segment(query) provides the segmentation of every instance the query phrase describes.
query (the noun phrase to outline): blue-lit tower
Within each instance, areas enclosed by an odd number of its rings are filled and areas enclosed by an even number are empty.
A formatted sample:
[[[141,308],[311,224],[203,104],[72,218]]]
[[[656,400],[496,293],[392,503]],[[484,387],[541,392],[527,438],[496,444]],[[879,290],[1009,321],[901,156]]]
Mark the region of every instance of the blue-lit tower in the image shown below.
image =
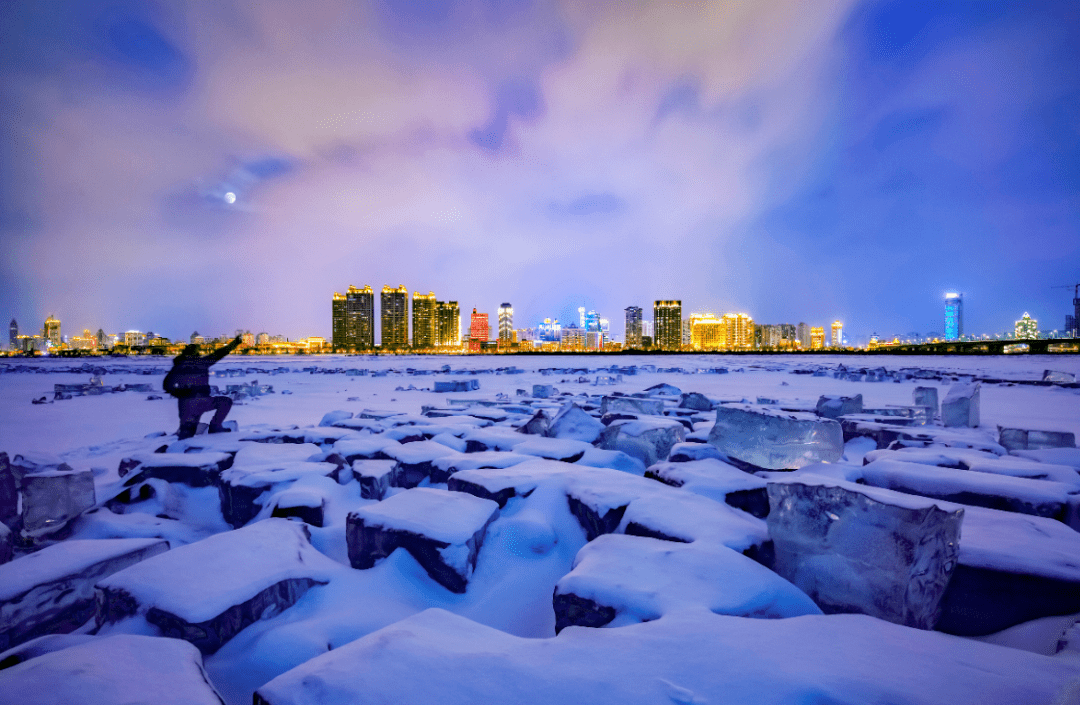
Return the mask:
[[[963,334],[963,301],[962,294],[954,292],[949,292],[945,294],[945,340],[958,340]]]

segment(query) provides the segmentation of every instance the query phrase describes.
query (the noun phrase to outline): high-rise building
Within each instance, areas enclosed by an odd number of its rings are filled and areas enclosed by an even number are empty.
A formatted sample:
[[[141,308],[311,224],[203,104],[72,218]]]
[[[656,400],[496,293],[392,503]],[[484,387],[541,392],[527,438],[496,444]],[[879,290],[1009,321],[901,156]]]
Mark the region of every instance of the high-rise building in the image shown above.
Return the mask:
[[[685,318],[681,320],[681,330],[680,345],[684,348],[689,347],[691,343],[691,327],[689,319]]]
[[[374,310],[374,293],[371,285],[360,288],[350,285],[344,295],[335,292],[332,301],[332,331],[331,344],[334,349],[364,350],[374,348],[374,333],[375,329]]]
[[[819,350],[825,348],[825,332],[823,327],[812,327],[810,330],[810,349]]]
[[[725,327],[726,349],[733,350],[747,350],[752,349],[755,343],[755,328],[753,320],[748,314],[727,313],[722,317]]]
[[[61,344],[61,322],[55,318],[51,315],[45,320],[43,330],[43,336],[46,341],[48,346],[53,347],[59,347]]]
[[[461,343],[460,316],[458,301],[436,301],[437,335],[436,345],[443,347],[458,347]]]
[[[14,351],[20,349],[18,348],[19,342],[18,343],[19,336],[18,330],[18,325],[15,319],[13,318],[9,326],[9,330],[8,349]]]
[[[835,348],[843,347],[843,326],[841,320],[835,320],[831,326],[831,346]]]
[[[655,346],[663,350],[677,350],[681,349],[682,331],[681,300],[655,300],[654,307]]]
[[[1039,335],[1037,320],[1031,318],[1029,314],[1025,312],[1020,320],[1016,320],[1014,328],[1014,335],[1015,339],[1038,339]]]
[[[1077,318],[1073,315],[1066,315],[1065,328],[1066,335],[1073,337],[1080,337],[1080,334],[1077,330]]]
[[[944,316],[945,330],[945,340],[957,340],[963,336],[963,301],[962,294],[954,292],[949,292],[945,294],[945,312]]]
[[[408,290],[403,284],[396,289],[385,284],[381,292],[380,307],[381,329],[380,345],[382,349],[387,350],[404,349],[408,344]]]
[[[800,349],[807,350],[811,349],[812,343],[811,328],[804,322],[800,322],[796,327],[796,336]]]
[[[641,339],[643,335],[642,316],[642,308],[635,306],[630,306],[625,309],[625,344],[627,348],[633,349],[637,349],[641,347],[642,343]]]
[[[549,318],[545,318],[543,322],[538,327],[538,339],[543,343],[559,343],[561,339],[562,326],[557,319],[553,320]]]
[[[437,344],[438,334],[438,325],[437,302],[433,291],[425,295],[418,291],[413,293],[412,304],[412,348],[421,350],[433,348]]]
[[[332,328],[331,345],[336,350],[345,350],[348,346],[347,323],[347,296],[334,292],[332,299]]]
[[[711,351],[722,350],[726,345],[726,327],[721,319],[710,313],[699,314],[695,313],[690,316],[688,320],[690,328],[690,345],[694,350]]]
[[[585,329],[572,323],[561,329],[561,333],[560,350],[578,351],[586,349],[587,341],[587,333]]]
[[[502,343],[507,343],[512,342],[514,333],[513,324],[513,309],[510,303],[502,303],[498,310],[498,340]]]
[[[758,343],[759,347],[767,349],[777,349],[781,347],[781,326],[777,325],[770,325],[766,324],[760,326],[761,335],[761,339]]]
[[[795,347],[796,341],[796,327],[792,324],[788,324],[779,324],[780,332],[780,347],[789,349]]]
[[[260,346],[270,345],[270,336],[268,332],[260,332],[256,337],[256,344]]]
[[[474,306],[470,320],[469,343],[469,350],[476,352],[480,351],[484,343],[489,341],[490,331],[489,322],[487,313],[478,313]]]
[[[137,330],[130,330],[125,332],[124,337],[124,343],[129,347],[139,347],[144,345],[146,337],[143,333]]]

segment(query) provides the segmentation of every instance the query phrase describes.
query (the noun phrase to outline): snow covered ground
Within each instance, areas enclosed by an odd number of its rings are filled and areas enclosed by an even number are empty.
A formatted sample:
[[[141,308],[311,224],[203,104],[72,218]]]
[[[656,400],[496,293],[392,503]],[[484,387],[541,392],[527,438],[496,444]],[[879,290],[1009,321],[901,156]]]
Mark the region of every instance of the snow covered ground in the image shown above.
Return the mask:
[[[160,390],[169,359],[18,360],[0,361],[0,452],[31,457],[54,455],[76,471],[93,470],[97,504],[52,539],[166,538],[172,550],[229,532],[222,505],[252,509],[251,526],[274,515],[306,519],[307,536],[283,558],[236,556],[233,575],[190,576],[168,595],[191,594],[192,610],[173,605],[168,629],[148,598],[124,585],[144,584],[156,565],[185,565],[161,555],[107,577],[112,604],[135,601],[109,619],[96,615],[72,635],[29,642],[0,657],[0,702],[29,702],[49,669],[66,674],[63,651],[120,635],[175,636],[200,646],[192,631],[232,625],[220,648],[203,649],[202,667],[193,667],[189,650],[176,650],[189,676],[192,702],[204,700],[207,679],[226,703],[303,703],[400,702],[476,702],[478,698],[527,702],[863,702],[1080,703],[1080,636],[1073,627],[1079,615],[1055,614],[973,638],[914,629],[868,617],[768,610],[720,611],[718,595],[739,595],[738,605],[791,601],[795,586],[753,564],[741,573],[732,546],[767,564],[766,521],[736,508],[723,475],[710,482],[704,463],[682,487],[671,486],[680,473],[663,470],[664,482],[640,477],[644,464],[624,453],[590,447],[580,436],[595,433],[580,418],[559,440],[513,433],[540,408],[552,418],[571,399],[598,418],[602,395],[636,394],[663,383],[719,401],[813,412],[820,395],[862,396],[866,410],[911,405],[915,386],[936,387],[941,400],[955,381],[982,380],[979,428],[956,430],[956,437],[996,446],[999,427],[1080,434],[1080,389],[1067,385],[1034,385],[1048,369],[1080,376],[1080,357],[1063,355],[1002,357],[694,356],[233,357],[215,365],[211,385],[271,385],[274,391],[241,398],[230,413],[240,430],[175,444],[176,402]],[[433,470],[451,473],[450,484],[421,482],[440,491],[454,490],[456,473],[500,504],[494,519],[476,535],[459,527],[425,530],[438,516],[398,522],[398,534],[349,531],[349,514],[380,501],[361,497],[359,458],[395,458],[391,499]],[[596,571],[634,557],[602,553],[588,538],[606,532],[640,534],[642,564],[690,571],[684,585],[675,574],[660,581],[680,599],[648,594],[648,579],[632,586],[633,569],[608,581]],[[137,463],[168,444],[170,454],[230,459],[232,466],[204,487],[139,470]],[[1080,590],[1080,553],[1068,558],[1079,535],[1054,521],[1053,546],[1032,547],[1031,555],[1053,555],[1054,599],[1068,606]],[[688,441],[705,441],[716,412],[676,410],[677,394],[658,396],[668,418],[642,416],[634,426],[673,429]],[[96,370],[106,388],[150,383],[153,392],[131,390],[54,400],[54,384],[86,384]],[[875,441],[849,439],[834,476],[852,480]],[[444,558],[468,581],[465,592],[451,592],[432,575]],[[556,636],[556,621],[582,625],[602,612],[599,595],[620,613],[604,629],[569,625]],[[16,541],[15,560],[0,566],[0,584],[19,582],[19,562],[31,547]],[[398,546],[368,570],[351,567],[352,556]],[[477,379],[475,391],[434,393],[435,381]],[[1059,480],[1078,467],[1060,452],[1045,476]],[[376,438],[415,447],[415,452],[378,454]],[[690,542],[686,560],[665,552],[674,535]],[[850,381],[851,373],[883,369],[885,381]],[[332,410],[345,412],[342,427],[317,426]],[[533,385],[554,385],[559,397],[534,398]],[[532,444],[519,453],[576,460],[517,460],[520,441]],[[1026,520],[1024,536],[1040,537],[1039,516]],[[100,668],[82,647],[80,670]],[[557,583],[572,599],[552,607]],[[471,462],[465,457],[487,450],[491,464]],[[757,478],[731,486],[764,492]],[[468,571],[457,565],[466,553],[477,561]],[[137,658],[124,680],[141,678]],[[386,666],[362,665],[380,652]],[[260,575],[244,587],[245,566]],[[992,522],[989,508],[978,515],[982,526]],[[731,584],[712,588],[721,572]],[[311,575],[301,589],[288,581]]]

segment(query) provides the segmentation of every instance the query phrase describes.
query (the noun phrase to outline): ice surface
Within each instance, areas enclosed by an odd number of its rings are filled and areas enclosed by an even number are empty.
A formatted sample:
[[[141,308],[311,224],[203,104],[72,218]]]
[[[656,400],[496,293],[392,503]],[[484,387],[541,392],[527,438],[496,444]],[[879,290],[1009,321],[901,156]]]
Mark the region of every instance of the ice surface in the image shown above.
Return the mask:
[[[822,613],[809,597],[772,571],[730,548],[705,542],[677,543],[645,537],[611,534],[596,538],[579,551],[572,570],[557,583],[554,599],[558,632],[567,626],[618,626],[657,619],[676,610],[702,606],[713,613],[760,618],[779,618]],[[602,625],[596,623],[600,614],[611,615]]]
[[[768,488],[771,509],[767,521],[775,546],[775,571],[808,594],[826,613],[859,612],[899,624],[932,630],[941,614],[941,600],[957,562],[963,509],[922,498],[812,475],[770,481]]]
[[[674,444],[669,453],[667,459],[672,462],[685,462],[712,458],[713,459],[721,459],[721,455],[716,447],[708,443],[686,442]]]
[[[588,448],[575,464],[579,465],[602,468],[607,468],[640,476],[644,475],[646,467],[642,461],[621,451],[607,450],[596,448]]]
[[[604,429],[598,444],[602,449],[620,451],[638,459],[647,467],[661,460],[666,460],[673,446],[685,440],[686,427],[679,421],[662,417],[647,417],[636,419],[618,419],[612,422]]]
[[[345,410],[334,410],[336,411],[327,412],[322,418],[319,423],[319,426],[333,426],[338,422],[353,418],[353,413]]]
[[[903,703],[907,705],[1047,705],[1065,701],[1075,693],[1076,665],[1071,661],[893,625],[861,615],[813,616],[773,620],[748,619],[689,610],[650,622],[613,629],[568,629],[552,640],[517,638],[439,609],[430,609],[317,657],[258,688],[255,705],[342,705],[367,701],[408,705],[498,703],[621,705],[628,703],[723,703],[727,705],[790,705],[794,703]]]
[[[73,540],[53,545],[0,566],[0,651],[44,634],[69,632],[81,626],[93,616],[95,608],[94,585],[96,581],[143,560],[168,550],[168,543],[158,539],[117,539]]]
[[[96,502],[94,478],[92,471],[57,470],[38,472],[24,476],[21,483],[23,536],[32,537],[44,536],[61,528],[84,511],[94,506]]]
[[[546,384],[534,384],[532,387],[532,396],[536,398],[550,398],[556,394],[556,390],[552,385]]]
[[[916,386],[912,393],[912,397],[913,405],[925,407],[929,409],[929,415],[932,419],[937,416],[939,411],[938,400],[938,388],[929,386]]]
[[[860,393],[852,397],[833,395],[822,395],[819,399],[816,406],[816,413],[820,416],[825,418],[836,419],[843,415],[860,414],[863,410],[863,398]]]
[[[1068,432],[1016,429],[999,427],[999,443],[1009,451],[1022,450],[1034,450],[1056,448],[1076,448],[1075,434]]]
[[[0,524],[9,525],[13,523],[18,514],[18,494],[15,476],[11,469],[7,452],[0,452]]]
[[[555,438],[579,440],[588,443],[592,443],[597,440],[604,429],[603,423],[583,410],[576,403],[568,402],[553,418],[545,435]]]
[[[1017,451],[1010,453],[1012,455],[1041,462],[1070,466],[1080,472],[1080,449],[1068,448],[1056,448],[1052,449],[1030,450]]]
[[[862,480],[868,485],[970,505],[1017,512],[1055,519],[1080,529],[1080,490],[1075,483],[1069,484],[925,465],[881,458],[861,467]]]
[[[374,566],[377,560],[387,557],[398,547],[407,549],[425,569],[432,578],[453,592],[464,593],[474,568],[487,527],[499,514],[498,503],[459,492],[449,492],[427,488],[415,488],[395,495],[377,504],[362,507],[349,514],[346,532],[350,561],[354,568],[366,569]]]
[[[33,658],[0,672],[0,705],[56,705],[62,703],[91,703],[95,705],[132,705],[138,703],[161,705],[221,705],[222,701],[204,671],[200,653],[191,645],[181,640],[132,635],[117,635],[90,640]]]
[[[840,424],[834,420],[820,418],[810,413],[788,412],[746,404],[721,404],[716,411],[716,422],[708,436],[708,442],[717,447],[722,454],[761,468],[770,469],[791,469],[822,461],[834,462],[842,458],[844,442]]]
[[[975,382],[967,383],[953,383],[941,404],[941,414],[942,424],[947,427],[977,427],[980,423],[980,383]]]
[[[524,436],[526,440],[513,446],[512,450],[516,453],[572,463],[582,458],[583,454],[593,446],[583,441],[569,439]]]
[[[313,585],[326,582],[335,564],[311,546],[307,526],[284,519],[267,519],[236,530],[212,536],[195,543],[179,547],[130,567],[98,582],[98,622],[103,625],[137,614],[161,629],[166,636],[176,636],[192,642],[204,653],[212,653],[247,625],[289,607]]]

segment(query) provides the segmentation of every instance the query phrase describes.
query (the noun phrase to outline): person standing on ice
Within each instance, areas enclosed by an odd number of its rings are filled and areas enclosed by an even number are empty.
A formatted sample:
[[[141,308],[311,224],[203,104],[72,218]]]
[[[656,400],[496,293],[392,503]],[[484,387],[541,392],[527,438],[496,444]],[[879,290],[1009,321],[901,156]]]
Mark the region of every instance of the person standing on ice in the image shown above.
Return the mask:
[[[173,361],[173,365],[163,382],[163,389],[178,400],[179,425],[178,440],[195,436],[201,415],[211,410],[216,411],[209,425],[209,433],[217,433],[225,431],[223,423],[232,406],[232,399],[226,396],[211,396],[209,381],[209,368],[241,344],[241,336],[237,335],[229,344],[205,356],[199,355],[200,347],[194,344],[187,345]]]

